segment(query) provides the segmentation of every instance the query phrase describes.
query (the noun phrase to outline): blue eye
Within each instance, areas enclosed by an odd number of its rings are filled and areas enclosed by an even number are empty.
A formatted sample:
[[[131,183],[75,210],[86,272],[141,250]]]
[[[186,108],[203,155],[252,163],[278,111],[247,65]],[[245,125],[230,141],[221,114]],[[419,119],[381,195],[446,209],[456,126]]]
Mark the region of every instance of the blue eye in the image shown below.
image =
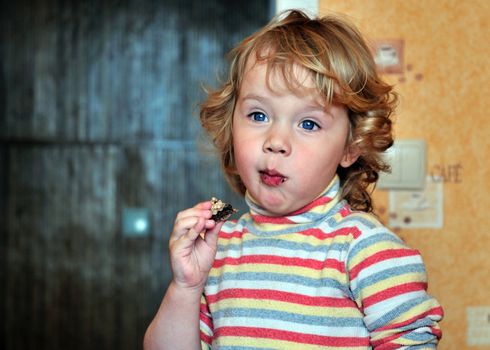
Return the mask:
[[[267,121],[268,119],[268,118],[264,113],[260,112],[253,112],[248,115],[253,121],[262,122]]]
[[[313,121],[309,120],[305,120],[300,123],[300,127],[306,130],[314,130],[319,129],[319,127],[317,123]]]

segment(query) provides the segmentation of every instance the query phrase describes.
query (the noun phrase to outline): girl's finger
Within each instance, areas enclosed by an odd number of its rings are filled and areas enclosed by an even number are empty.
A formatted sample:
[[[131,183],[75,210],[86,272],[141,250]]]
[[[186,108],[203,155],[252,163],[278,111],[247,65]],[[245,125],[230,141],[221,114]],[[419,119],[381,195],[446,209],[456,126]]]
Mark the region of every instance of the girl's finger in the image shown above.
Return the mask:
[[[184,237],[192,242],[196,240],[198,236],[206,230],[215,226],[215,221],[201,217],[189,217],[179,221],[179,224],[177,224],[171,237],[171,240],[174,241],[180,239]]]
[[[181,237],[189,230],[198,224],[199,219],[204,219],[198,216],[189,216],[191,217],[187,217],[176,220],[170,239],[173,240],[179,239]]]
[[[194,242],[202,232],[204,232],[206,225],[206,219],[199,217],[201,218],[198,218],[197,222],[193,227],[189,229],[184,237],[188,238],[190,242]]]
[[[211,203],[212,202],[208,201],[206,202],[202,202],[191,208],[189,208],[180,212],[176,214],[176,220],[191,216],[199,216],[199,214],[203,213],[207,213],[211,208]]]
[[[204,239],[209,246],[214,247],[216,246],[218,238],[218,235],[224,223],[225,222],[221,222],[215,223],[214,221],[210,220],[211,221],[212,221],[214,225],[213,224],[214,227],[208,230],[205,235]]]

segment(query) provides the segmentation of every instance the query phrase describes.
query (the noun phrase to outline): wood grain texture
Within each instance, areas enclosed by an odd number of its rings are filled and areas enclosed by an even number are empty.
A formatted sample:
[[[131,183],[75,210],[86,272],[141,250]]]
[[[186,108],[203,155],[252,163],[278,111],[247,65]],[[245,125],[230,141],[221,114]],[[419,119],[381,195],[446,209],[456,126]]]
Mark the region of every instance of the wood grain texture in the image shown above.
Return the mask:
[[[144,331],[156,311],[171,276],[167,252],[168,238],[177,212],[215,195],[243,208],[242,200],[229,190],[213,154],[201,151],[200,127],[196,117],[197,105],[203,96],[201,84],[215,85],[217,74],[225,66],[224,55],[235,43],[267,22],[269,17],[269,1],[230,2],[226,1],[57,1],[29,1],[10,2],[1,13],[0,69],[0,310],[2,314],[0,347],[4,349],[141,349]],[[124,237],[121,232],[121,214],[124,207],[149,208],[151,224],[150,235],[138,238]]]

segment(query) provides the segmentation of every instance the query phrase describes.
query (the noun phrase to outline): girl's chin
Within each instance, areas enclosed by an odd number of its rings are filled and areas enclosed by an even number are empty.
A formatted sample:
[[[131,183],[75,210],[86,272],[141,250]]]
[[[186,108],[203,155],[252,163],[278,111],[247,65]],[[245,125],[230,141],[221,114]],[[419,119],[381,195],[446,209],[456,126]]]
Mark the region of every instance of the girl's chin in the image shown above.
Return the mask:
[[[273,216],[286,216],[301,209],[316,198],[312,198],[298,197],[298,193],[292,193],[285,190],[281,191],[262,191],[258,193],[258,198],[254,197],[258,204]]]
[[[259,198],[254,197],[262,207],[274,216],[283,216],[293,211],[295,211],[290,209],[294,203],[290,203],[290,198],[283,192],[269,191],[265,191],[268,193],[264,193],[262,190],[258,197]]]

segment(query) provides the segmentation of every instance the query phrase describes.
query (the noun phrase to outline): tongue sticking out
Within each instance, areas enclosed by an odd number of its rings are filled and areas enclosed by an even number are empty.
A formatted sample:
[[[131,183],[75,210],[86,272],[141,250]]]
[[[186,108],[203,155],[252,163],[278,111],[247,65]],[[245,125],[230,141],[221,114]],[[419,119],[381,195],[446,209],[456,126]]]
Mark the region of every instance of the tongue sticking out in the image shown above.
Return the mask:
[[[281,175],[265,173],[266,172],[262,172],[261,175],[261,179],[263,183],[269,186],[277,186],[281,184],[285,181],[285,177]]]

